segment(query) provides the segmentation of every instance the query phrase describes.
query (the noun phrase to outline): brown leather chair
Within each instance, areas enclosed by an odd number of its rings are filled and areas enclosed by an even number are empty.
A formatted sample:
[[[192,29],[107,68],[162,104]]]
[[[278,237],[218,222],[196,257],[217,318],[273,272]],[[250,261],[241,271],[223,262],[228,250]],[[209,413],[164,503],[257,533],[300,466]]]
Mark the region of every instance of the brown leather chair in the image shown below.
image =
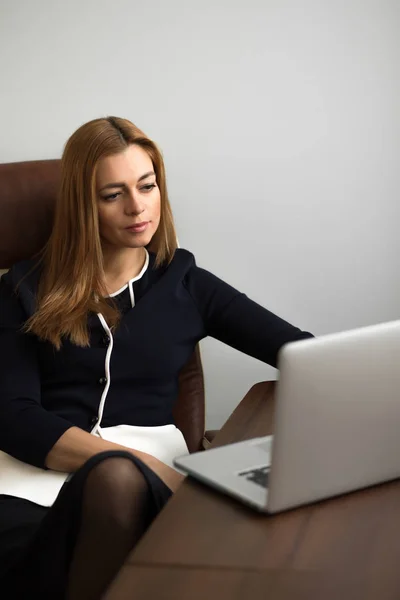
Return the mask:
[[[54,207],[60,175],[60,160],[55,160],[34,161],[0,164],[0,269],[7,269],[17,262],[31,257],[43,247],[51,231]],[[180,374],[179,387],[179,395],[174,412],[177,427],[181,429],[186,440],[190,452],[197,451],[208,446],[215,433],[214,431],[205,433],[205,402],[203,372],[199,347],[194,353]]]

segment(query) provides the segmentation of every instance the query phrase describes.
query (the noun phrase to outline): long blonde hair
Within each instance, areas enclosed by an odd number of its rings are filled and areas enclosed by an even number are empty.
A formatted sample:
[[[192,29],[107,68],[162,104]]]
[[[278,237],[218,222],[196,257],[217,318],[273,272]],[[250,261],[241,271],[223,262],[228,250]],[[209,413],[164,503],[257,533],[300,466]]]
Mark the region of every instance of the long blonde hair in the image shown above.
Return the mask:
[[[41,255],[41,272],[37,295],[37,310],[27,322],[25,329],[37,335],[40,339],[49,341],[59,350],[63,338],[69,338],[72,343],[81,346],[89,346],[88,316],[90,312],[102,313],[110,326],[116,326],[120,316],[116,307],[107,299],[103,281],[103,257],[99,229],[96,187],[96,172],[99,159],[124,151],[129,144],[135,144],[143,148],[152,160],[160,193],[161,203],[160,222],[148,248],[156,254],[155,265],[170,264],[177,247],[177,238],[167,190],[164,163],[159,149],[144,133],[128,120],[115,117],[108,117],[90,121],[79,128],[66,143],[61,162],[61,183],[55,211],[52,233]]]

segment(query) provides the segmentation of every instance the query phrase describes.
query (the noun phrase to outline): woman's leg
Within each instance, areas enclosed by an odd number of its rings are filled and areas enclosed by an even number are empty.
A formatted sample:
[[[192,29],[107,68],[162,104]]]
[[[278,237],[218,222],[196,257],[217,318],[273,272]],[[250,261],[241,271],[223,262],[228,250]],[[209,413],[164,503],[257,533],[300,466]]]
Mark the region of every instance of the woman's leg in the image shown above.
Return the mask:
[[[70,566],[66,599],[71,600],[92,600],[99,599],[122,565],[129,551],[141,537],[147,525],[148,486],[144,477],[134,463],[127,458],[116,457],[103,460],[91,470],[85,482],[81,510],[81,524]]]
[[[99,599],[121,566],[127,554],[171,496],[172,492],[147,466],[129,452],[117,450],[104,452],[94,456],[85,463],[62,488],[53,506],[47,512],[34,537],[27,547],[23,557],[1,580],[0,596],[6,600],[26,600],[33,591],[43,600],[78,600],[82,597],[86,600]]]

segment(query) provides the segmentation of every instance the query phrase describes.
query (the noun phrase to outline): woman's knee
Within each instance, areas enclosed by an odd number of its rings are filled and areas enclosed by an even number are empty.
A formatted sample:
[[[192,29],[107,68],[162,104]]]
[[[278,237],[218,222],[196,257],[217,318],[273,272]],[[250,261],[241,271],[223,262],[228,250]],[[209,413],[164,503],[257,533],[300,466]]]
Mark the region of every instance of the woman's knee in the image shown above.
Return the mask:
[[[145,512],[148,498],[148,486],[144,477],[133,461],[128,458],[118,456],[114,457],[107,457],[92,468],[87,477],[84,493],[83,507],[89,518],[96,520],[104,520],[117,526],[129,527],[129,522],[138,517],[138,513]]]

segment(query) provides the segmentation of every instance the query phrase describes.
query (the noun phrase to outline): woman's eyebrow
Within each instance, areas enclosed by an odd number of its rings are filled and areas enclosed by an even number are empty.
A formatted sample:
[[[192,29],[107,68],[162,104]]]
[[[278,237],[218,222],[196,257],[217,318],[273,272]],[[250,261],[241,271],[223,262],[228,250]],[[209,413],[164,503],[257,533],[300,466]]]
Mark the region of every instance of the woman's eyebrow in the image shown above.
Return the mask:
[[[152,175],[155,175],[155,172],[154,171],[150,171],[146,173],[139,178],[138,181],[139,182],[147,178]]]
[[[116,182],[114,183],[109,183],[104,186],[99,190],[101,191],[111,188],[124,187],[125,184],[123,183]]]
[[[124,187],[126,183],[120,182],[112,182],[114,183],[109,183],[102,187],[100,190],[101,191],[111,188]],[[149,171],[141,176],[138,180],[138,182],[140,182],[145,179],[152,175],[156,175],[154,171]]]

